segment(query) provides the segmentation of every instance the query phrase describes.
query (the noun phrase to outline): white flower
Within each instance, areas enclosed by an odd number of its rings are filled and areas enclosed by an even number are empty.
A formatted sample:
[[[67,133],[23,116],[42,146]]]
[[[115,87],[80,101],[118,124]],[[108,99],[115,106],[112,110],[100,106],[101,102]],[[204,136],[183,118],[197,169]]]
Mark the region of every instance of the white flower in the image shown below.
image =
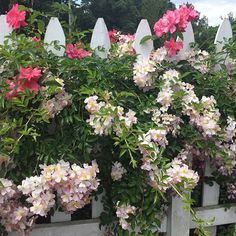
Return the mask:
[[[127,128],[131,128],[133,125],[134,124],[138,123],[137,122],[137,117],[135,116],[136,114],[133,110],[129,109],[129,110],[125,115],[125,117],[121,117],[120,119],[125,121],[125,125]]]
[[[159,143],[159,145],[164,146],[167,144],[168,144],[168,142],[166,138],[167,132],[165,129],[152,129],[148,132],[150,135],[152,140],[155,142]]]
[[[96,96],[92,96],[87,98],[86,98],[84,102],[87,104],[85,107],[88,112],[90,113],[94,113],[98,111],[99,111],[99,110],[101,107],[101,105],[97,103],[97,101],[98,97]]]
[[[152,58],[155,62],[160,63],[165,59],[167,55],[167,51],[166,48],[162,47],[158,49],[152,53]]]
[[[127,173],[126,169],[123,167],[121,163],[117,162],[115,162],[112,167],[111,176],[114,182],[115,181],[119,181],[122,177],[123,175]]]
[[[179,72],[175,71],[177,70],[171,69],[167,71],[163,74],[163,79],[167,81],[174,81],[175,83],[176,79],[179,79]]]
[[[153,61],[148,57],[144,58],[138,59],[134,65],[133,71],[134,77],[133,79],[136,85],[141,89],[146,89],[146,90],[152,86],[153,82],[153,73],[156,71],[155,62]]]

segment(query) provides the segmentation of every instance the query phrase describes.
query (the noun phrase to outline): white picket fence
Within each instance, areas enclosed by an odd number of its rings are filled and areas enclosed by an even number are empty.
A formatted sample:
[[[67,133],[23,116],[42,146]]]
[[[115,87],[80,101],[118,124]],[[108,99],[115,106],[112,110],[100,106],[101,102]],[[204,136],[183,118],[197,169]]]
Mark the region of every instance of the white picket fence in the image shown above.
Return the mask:
[[[104,234],[99,229],[99,222],[98,218],[102,210],[101,198],[97,201],[93,200],[92,205],[92,219],[83,221],[70,221],[70,216],[66,215],[63,213],[56,213],[51,220],[52,224],[38,225],[31,234],[33,236],[65,236],[98,236]],[[211,226],[207,225],[205,226],[209,229],[211,236],[217,236],[216,230],[218,225],[236,223],[236,205],[232,205],[229,209],[225,210],[224,206],[218,205],[220,188],[218,184],[214,182],[213,187],[206,184],[203,185],[202,196],[202,207],[196,208],[197,215],[204,220],[215,219]],[[192,221],[190,212],[183,209],[183,203],[179,197],[173,197],[169,209],[168,214],[163,220],[160,229],[166,236],[188,236],[191,229],[195,228],[196,224]],[[96,50],[99,46],[105,49],[102,51],[97,50],[97,54],[102,58],[106,58],[108,54],[111,44],[108,36],[108,32],[104,19],[100,18],[97,21],[93,32],[90,47]],[[142,46],[140,42],[143,37],[147,35],[151,35],[151,30],[147,20],[142,19],[138,27],[135,36],[134,48],[141,58],[149,55],[154,48],[151,40],[146,41]],[[65,46],[66,41],[64,32],[58,19],[53,17],[48,24],[45,36],[44,42],[50,43],[57,39],[59,45]],[[217,51],[220,52],[223,46],[228,39],[232,38],[232,30],[231,25],[228,19],[224,19],[219,27],[215,40]],[[183,35],[183,42],[184,46],[177,56],[184,58],[185,52],[189,49],[189,44],[194,42],[194,32],[190,23]],[[0,15],[0,44],[3,44],[5,37],[11,33],[12,29],[6,24],[6,15]],[[62,48],[60,50],[56,49],[52,46],[51,46],[46,49],[51,51],[61,57],[66,49]],[[211,176],[212,170],[209,160],[206,160],[205,176]],[[16,235],[12,233],[11,235]]]

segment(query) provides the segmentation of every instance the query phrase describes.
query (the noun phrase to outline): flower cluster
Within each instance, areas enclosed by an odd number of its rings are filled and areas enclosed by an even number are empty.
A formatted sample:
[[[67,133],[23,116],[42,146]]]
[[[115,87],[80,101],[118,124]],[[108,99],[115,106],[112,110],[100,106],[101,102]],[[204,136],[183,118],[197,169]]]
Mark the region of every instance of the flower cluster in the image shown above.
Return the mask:
[[[154,62],[158,64],[161,64],[166,58],[167,60],[167,55],[168,53],[165,47],[160,47],[162,48],[157,48],[159,49],[155,50],[151,53],[151,57]]]
[[[197,50],[192,48],[186,52],[186,59],[190,64],[193,67],[197,70],[204,74],[208,72],[210,68],[209,63],[209,53],[207,51],[203,50]]]
[[[165,112],[161,112],[161,111],[157,109],[153,109],[155,110],[152,110],[153,115],[152,116],[152,121],[157,125],[160,127],[163,127],[167,132],[173,134],[171,135],[175,136],[177,132],[180,128],[180,124],[183,123],[183,120],[180,118],[172,114],[169,114]]]
[[[97,179],[97,174],[99,171],[96,162],[92,162],[91,166],[84,164],[83,168],[75,164],[70,167],[69,162],[60,161],[58,164],[54,165],[45,166],[41,166],[42,174],[48,183],[51,189],[55,190],[57,194],[58,200],[64,210],[69,213],[76,211],[78,209],[83,207],[90,202],[90,196],[92,192],[98,188],[99,182]]]
[[[100,135],[100,136],[105,135],[103,134],[108,135],[110,129],[112,128],[115,133],[119,136],[122,131],[122,127],[130,128],[135,124],[137,123],[136,113],[134,111],[130,110],[126,113],[124,113],[124,108],[119,106],[113,106],[109,103],[101,102],[97,102],[98,97],[96,96],[92,96],[85,99],[86,106],[85,107],[88,112],[92,114],[90,116],[87,121],[93,128],[94,129],[94,133]]]
[[[231,184],[227,184],[227,192],[228,196],[227,194],[228,199],[230,199],[235,200],[236,198],[236,185],[233,183],[229,183]]]
[[[17,79],[15,76],[13,79],[5,81],[7,82],[9,92],[6,94],[6,98],[9,99],[10,99],[19,95],[17,94],[24,92],[25,89],[27,89],[31,92],[33,92],[37,94],[40,88],[38,81],[42,75],[41,73],[41,69],[36,67],[37,68],[34,68],[31,66],[27,68],[20,67],[20,73]]]
[[[55,202],[55,196],[53,193],[53,189],[50,188],[49,184],[46,179],[42,176],[32,176],[23,180],[21,185],[18,186],[18,188],[24,195],[29,196],[26,200],[31,205],[30,210],[33,214],[42,216],[46,216],[50,209],[54,206]]]
[[[161,37],[165,34],[168,33],[173,34],[177,29],[181,31],[181,32],[185,31],[186,27],[187,27],[188,23],[198,18],[198,13],[194,10],[192,6],[188,7],[187,6],[183,4],[179,9],[174,10],[170,11],[170,10],[165,13],[163,17],[156,22],[154,26],[154,31],[157,37]],[[182,42],[176,42],[172,36],[169,41],[165,41],[164,47],[168,50],[168,54],[171,56],[176,55],[176,54],[183,46]]]
[[[169,41],[167,40],[165,41],[164,46],[167,49],[169,57],[170,56],[175,56],[179,50],[180,51],[183,47],[183,42],[181,41],[175,41],[173,37],[171,37]]]
[[[117,181],[121,180],[123,175],[127,173],[126,169],[124,168],[120,162],[115,162],[112,167],[111,174],[111,178],[112,176],[113,181]]]
[[[219,121],[220,115],[219,111],[216,107],[216,101],[213,96],[209,97],[207,97],[203,96],[201,100],[197,101],[199,99],[196,99],[196,103],[189,104],[189,101],[185,100],[185,98],[183,98],[183,103],[184,107],[183,112],[184,114],[189,115],[191,124],[195,124],[202,132],[204,136],[206,136],[210,137],[217,134],[218,131],[220,131]],[[190,89],[186,89],[186,87],[190,87],[190,86],[186,84],[182,84],[185,92],[186,91],[191,92],[193,95],[193,93]],[[196,96],[194,93],[193,98],[194,98],[195,100]]]
[[[91,55],[90,52],[89,52],[82,48],[77,48],[75,45],[71,44],[67,44],[66,49],[66,53],[68,57],[68,58],[73,59],[79,59],[79,60],[83,58],[87,57]]]
[[[179,78],[179,73],[175,70],[172,69],[165,72],[162,77],[164,83],[159,93],[158,94],[156,101],[160,104],[161,104],[161,111],[166,112],[172,104],[173,100],[172,95],[173,97],[174,92],[172,88],[175,83],[177,83],[177,81]]]
[[[26,11],[21,10],[17,9],[19,8],[19,6],[18,4],[14,4],[12,8],[7,14],[7,22],[9,25],[10,26],[14,29],[19,29],[21,27],[27,26],[27,25],[26,21],[25,23]]]
[[[188,83],[180,81],[179,77],[179,73],[175,70],[170,70],[163,73],[162,79],[164,83],[157,97],[156,101],[163,106],[159,109],[165,113],[173,104],[174,99],[173,96],[176,92],[181,91],[183,92],[182,103],[182,114],[190,116],[190,123],[195,125],[202,131],[204,136],[212,136],[216,134],[220,130],[219,121],[220,115],[219,111],[216,107],[216,101],[213,96],[209,97],[203,96],[200,101],[194,91],[194,86]]]
[[[136,210],[137,209],[133,206],[129,205],[122,204],[124,205],[118,205],[116,211],[116,215],[119,219],[119,223],[122,228],[122,229],[127,230],[131,229],[130,228],[130,224],[126,221],[129,219],[130,215],[134,215]]]
[[[108,33],[110,41],[113,43],[117,42],[119,40],[120,32],[115,29],[113,29],[108,32]]]
[[[57,195],[58,202],[66,212],[71,213],[84,206],[90,202],[91,193],[97,189],[99,185],[99,181],[97,178],[97,174],[99,171],[96,162],[92,162],[92,165],[84,164],[82,168],[74,163],[71,167],[68,162],[60,161],[56,164],[47,166],[42,164],[41,168],[42,170],[40,176],[34,176],[24,179],[21,185],[17,186],[12,183],[12,181],[5,179],[0,179],[2,185],[0,188],[0,216],[2,225],[4,225],[7,231],[17,230],[22,232],[28,230],[32,227],[35,220],[38,215],[42,216],[46,216],[51,208],[55,205],[56,200],[55,199]],[[26,202],[25,206],[21,203],[20,199],[21,195],[26,197]]]
[[[217,146],[227,155],[227,159],[228,160],[224,161],[224,157],[218,154],[214,160],[213,163],[217,168],[217,169],[221,175],[228,176],[235,174],[236,168],[236,122],[232,117],[228,117],[227,120],[227,124],[223,131],[224,131],[223,140],[219,141],[216,142],[216,146]]]
[[[142,59],[138,59],[134,65],[133,70],[134,76],[133,78],[134,82],[139,88],[144,90],[145,91],[149,90],[151,88],[155,78],[156,65],[154,61],[149,58],[140,58]]]
[[[43,105],[42,103],[43,108],[47,111],[48,116],[51,118],[53,118],[61,112],[65,107],[70,105],[72,102],[71,98],[72,96],[73,95],[69,95],[65,90],[62,90],[62,91],[55,95],[52,99],[43,101]]]
[[[15,231],[21,232],[21,233],[29,231],[33,227],[36,217],[33,216],[30,212],[29,208],[23,205],[19,200],[21,196],[21,194],[16,185],[14,185],[12,181],[7,179],[0,178],[0,215],[1,223],[5,228],[8,232]]]
[[[108,32],[110,40],[116,47],[115,50],[115,56],[119,56],[120,57],[127,54],[132,55],[136,54],[135,53],[135,49],[134,51],[133,45],[135,37],[134,35],[128,34],[120,34],[122,33],[114,29]]]
[[[169,32],[172,34],[177,30],[177,27],[181,32],[185,31],[186,27],[187,27],[188,23],[198,18],[199,14],[194,10],[192,6],[188,7],[184,4],[178,9],[174,10],[170,11],[170,10],[165,13],[163,17],[156,22],[154,26],[154,31],[157,36],[160,37]]]
[[[183,185],[184,189],[193,189],[197,184],[199,180],[199,178],[198,173],[192,170],[185,164],[180,159],[176,158],[172,161],[171,166],[171,167],[166,170],[167,177],[166,182],[168,183],[166,184],[170,186],[181,183],[179,184]]]

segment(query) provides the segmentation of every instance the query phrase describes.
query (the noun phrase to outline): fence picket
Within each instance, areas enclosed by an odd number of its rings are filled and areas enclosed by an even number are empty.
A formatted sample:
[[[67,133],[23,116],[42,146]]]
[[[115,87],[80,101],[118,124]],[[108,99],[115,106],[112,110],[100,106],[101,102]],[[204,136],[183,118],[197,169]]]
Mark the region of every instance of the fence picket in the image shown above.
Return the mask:
[[[168,216],[167,221],[167,236],[189,236],[190,222],[190,211],[185,209],[184,208],[184,204],[181,198],[177,197],[172,197],[171,205],[170,207]]]
[[[58,56],[63,56],[63,55],[65,51],[65,47],[64,49],[66,42],[65,35],[61,25],[57,17],[52,17],[50,20],[46,30],[44,41],[44,43],[50,44],[55,41],[57,41],[59,46],[61,46],[60,49],[55,48],[55,46],[54,45],[50,45],[46,46],[46,50],[49,51],[53,51],[51,52]]]
[[[96,54],[100,57],[102,58],[106,58],[110,49],[111,45],[107,28],[105,22],[103,18],[98,18],[98,19],[95,25],[92,36],[90,46],[91,48],[96,50]],[[105,50],[99,50],[99,47],[103,48]]]
[[[0,45],[3,45],[4,43],[5,37],[9,35],[12,31],[13,29],[9,26],[8,25],[6,21],[6,15],[0,15]]]
[[[183,31],[183,47],[179,52],[177,56],[181,59],[185,59],[185,53],[189,50],[190,46],[190,44],[195,42],[194,34],[191,22],[189,22],[185,31],[184,33]]]
[[[153,42],[154,41],[150,39],[145,42],[142,44],[140,44],[141,40],[146,36],[150,36],[152,35],[150,27],[148,22],[146,19],[142,19],[139,24],[136,32],[135,37],[134,48],[137,54],[139,54],[140,57],[148,57],[153,49],[154,49]]]
[[[211,187],[209,184],[203,183],[202,202],[202,206],[208,206],[217,205],[219,201],[220,186],[214,181],[213,180],[213,184]],[[211,160],[207,159],[205,165],[204,177],[205,176],[209,177],[213,175],[212,174],[213,170],[211,166],[210,161]],[[210,234],[212,236],[216,236],[217,231],[217,227],[215,226],[211,227],[208,227],[207,230]]]
[[[228,40],[233,37],[233,34],[231,24],[229,20],[230,19],[225,18],[222,22],[218,29],[214,42],[216,46],[216,50],[217,52],[221,52],[223,47]]]

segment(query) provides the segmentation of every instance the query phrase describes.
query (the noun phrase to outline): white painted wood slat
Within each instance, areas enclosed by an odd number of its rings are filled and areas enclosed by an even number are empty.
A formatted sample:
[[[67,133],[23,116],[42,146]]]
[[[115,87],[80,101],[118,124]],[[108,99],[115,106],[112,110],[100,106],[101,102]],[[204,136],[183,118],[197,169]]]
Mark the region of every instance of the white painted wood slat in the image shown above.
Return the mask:
[[[184,204],[181,198],[177,197],[172,197],[171,205],[170,207],[168,216],[167,221],[167,236],[189,236],[190,220],[190,211],[184,209]]]
[[[216,50],[217,52],[221,52],[223,47],[227,41],[231,38],[232,38],[233,34],[231,24],[228,18],[225,18],[222,22],[218,29],[215,39],[214,44],[216,44]]]
[[[96,54],[100,57],[102,58],[106,58],[110,49],[111,45],[108,32],[107,27],[103,18],[98,18],[98,19],[95,25],[92,36],[90,46],[92,49],[96,50]],[[99,50],[99,46],[100,47],[104,49],[103,51]]]
[[[50,20],[46,30],[44,41],[44,43],[49,44],[50,44],[55,41],[59,42],[58,43],[58,45],[63,46],[59,48],[61,49],[57,49],[53,46],[55,45],[50,45],[46,46],[46,50],[49,51],[53,51],[51,52],[58,56],[63,56],[65,49],[66,41],[64,32],[58,18],[54,17],[53,16]]]
[[[3,45],[6,36],[11,35],[9,34],[13,31],[12,27],[10,27],[7,23],[6,19],[6,15],[0,15],[0,45]]]
[[[179,52],[177,56],[178,58],[182,60],[186,58],[186,53],[190,48],[191,43],[194,43],[195,41],[194,33],[193,30],[191,22],[189,22],[185,31],[184,33],[183,31],[183,38],[182,43],[183,41],[183,47]],[[180,41],[180,39],[177,40]]]
[[[152,35],[150,27],[148,22],[146,19],[142,19],[139,24],[136,32],[135,37],[134,48],[137,54],[139,54],[139,57],[148,57],[153,49],[154,49],[153,42],[151,39],[142,44],[140,44],[141,40],[146,36],[150,36]]]

